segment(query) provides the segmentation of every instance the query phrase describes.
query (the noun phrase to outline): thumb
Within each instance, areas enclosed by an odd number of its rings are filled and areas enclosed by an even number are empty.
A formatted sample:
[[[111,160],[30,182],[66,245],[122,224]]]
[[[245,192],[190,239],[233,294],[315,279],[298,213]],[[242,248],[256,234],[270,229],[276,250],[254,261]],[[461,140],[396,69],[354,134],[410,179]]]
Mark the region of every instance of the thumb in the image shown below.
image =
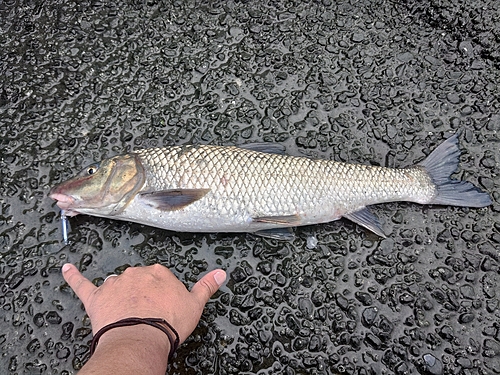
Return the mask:
[[[226,272],[220,269],[217,269],[210,272],[201,278],[192,288],[191,293],[194,295],[205,304],[209,299],[219,288],[226,280]]]

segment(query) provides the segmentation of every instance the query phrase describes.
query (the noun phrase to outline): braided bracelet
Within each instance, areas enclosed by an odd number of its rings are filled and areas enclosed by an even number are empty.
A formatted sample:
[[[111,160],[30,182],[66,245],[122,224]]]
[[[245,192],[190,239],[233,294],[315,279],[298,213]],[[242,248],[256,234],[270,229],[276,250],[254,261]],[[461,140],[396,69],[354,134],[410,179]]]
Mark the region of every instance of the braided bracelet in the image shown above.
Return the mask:
[[[100,338],[104,333],[114,328],[144,324],[157,328],[164,332],[167,336],[170,343],[170,350],[168,358],[170,360],[177,349],[180,343],[180,339],[179,335],[172,325],[165,320],[160,318],[147,318],[129,317],[107,325],[100,329],[94,336],[91,342],[90,349],[90,357],[94,353]],[[175,340],[169,330],[160,324],[166,325],[175,335]]]

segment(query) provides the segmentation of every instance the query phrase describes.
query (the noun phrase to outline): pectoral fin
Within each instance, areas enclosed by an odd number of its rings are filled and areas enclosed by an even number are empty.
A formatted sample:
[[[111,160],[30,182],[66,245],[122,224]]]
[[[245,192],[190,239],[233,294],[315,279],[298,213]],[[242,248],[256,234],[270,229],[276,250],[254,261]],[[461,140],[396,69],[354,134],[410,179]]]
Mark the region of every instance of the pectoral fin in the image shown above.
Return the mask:
[[[209,189],[176,189],[174,190],[167,190],[140,194],[141,199],[145,204],[163,211],[173,211],[181,209],[202,198],[211,190]]]
[[[373,213],[372,215],[371,211],[366,207],[358,211],[342,215],[346,218],[368,229],[374,233],[381,237],[386,238],[386,236],[377,217]]]

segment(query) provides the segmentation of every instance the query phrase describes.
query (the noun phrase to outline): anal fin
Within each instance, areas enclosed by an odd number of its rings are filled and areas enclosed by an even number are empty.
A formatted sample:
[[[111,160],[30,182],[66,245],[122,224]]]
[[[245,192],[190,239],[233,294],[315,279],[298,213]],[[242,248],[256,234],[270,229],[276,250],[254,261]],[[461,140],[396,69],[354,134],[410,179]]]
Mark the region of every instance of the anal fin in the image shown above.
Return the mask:
[[[174,189],[172,190],[166,190],[140,194],[141,200],[146,204],[157,209],[164,211],[175,211],[183,208],[204,197],[211,189]]]
[[[362,209],[348,214],[345,214],[342,216],[362,226],[376,234],[381,237],[386,238],[386,236],[382,228],[378,218],[366,207]]]

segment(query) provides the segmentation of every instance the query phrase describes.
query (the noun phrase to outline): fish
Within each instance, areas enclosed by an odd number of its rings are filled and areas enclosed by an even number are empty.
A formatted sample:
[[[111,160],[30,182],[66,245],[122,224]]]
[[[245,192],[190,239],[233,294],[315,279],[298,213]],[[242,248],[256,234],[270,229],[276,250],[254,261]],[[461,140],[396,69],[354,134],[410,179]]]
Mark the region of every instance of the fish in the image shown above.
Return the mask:
[[[421,162],[407,168],[396,168],[339,162],[331,160],[287,155],[282,145],[271,143],[256,143],[238,146],[188,145],[141,149],[125,154],[115,156],[90,165],[72,178],[53,187],[48,194],[67,217],[83,214],[128,221],[178,232],[246,232],[281,240],[293,239],[292,227],[330,222],[342,218],[349,219],[381,237],[387,237],[378,218],[370,211],[369,206],[389,202],[406,201],[424,205],[446,205],[481,208],[492,204],[490,196],[471,183],[450,178],[459,166],[459,132],[442,143]]]

